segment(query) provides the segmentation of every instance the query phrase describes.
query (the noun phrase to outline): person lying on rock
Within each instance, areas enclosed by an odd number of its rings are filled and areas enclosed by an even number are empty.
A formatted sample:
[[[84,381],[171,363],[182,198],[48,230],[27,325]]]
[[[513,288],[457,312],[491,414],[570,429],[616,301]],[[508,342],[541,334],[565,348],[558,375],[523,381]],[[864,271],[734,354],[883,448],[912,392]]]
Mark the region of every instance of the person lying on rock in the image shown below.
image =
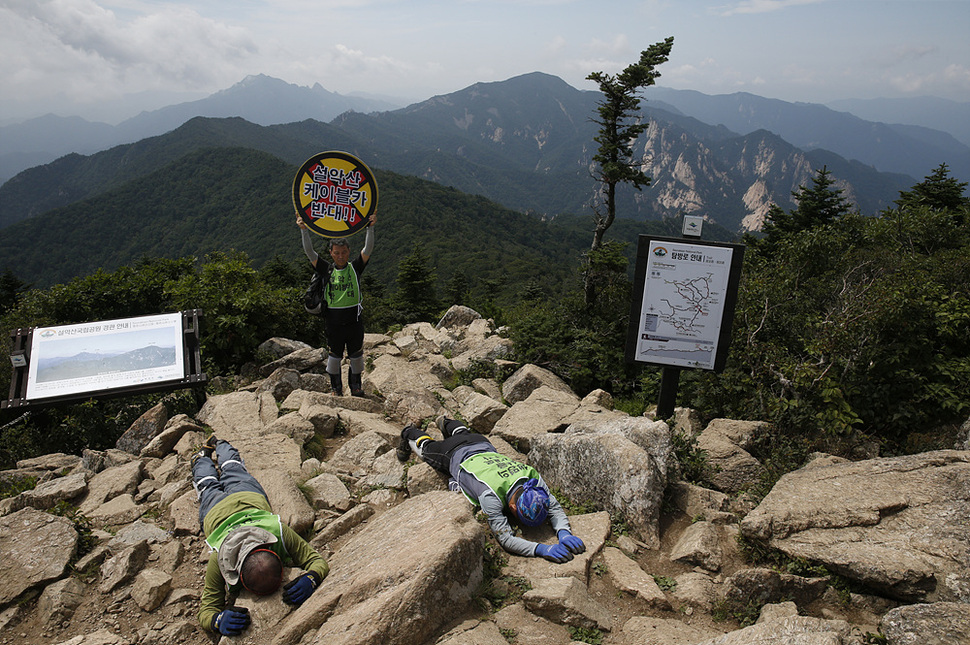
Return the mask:
[[[397,456],[400,461],[405,462],[413,451],[434,469],[450,477],[449,488],[462,491],[470,502],[486,514],[489,525],[501,546],[510,553],[527,557],[538,556],[557,563],[566,563],[585,550],[585,545],[580,538],[572,534],[566,514],[535,469],[498,453],[492,444],[481,434],[473,433],[461,422],[440,416],[436,422],[445,439],[437,441],[411,423],[402,430]],[[548,520],[557,534],[559,543],[551,546],[530,541],[515,535],[509,516],[524,526],[538,527]]]
[[[240,453],[230,443],[211,436],[201,450],[192,457],[192,482],[200,502],[199,519],[211,553],[207,567],[198,618],[203,629],[225,635],[238,635],[249,626],[251,620],[247,608],[226,607],[227,592],[235,594],[244,589],[260,596],[272,594],[281,586],[284,565],[298,566],[306,572],[283,587],[282,601],[299,606],[311,595],[330,571],[327,561],[272,511],[265,490],[246,469]]]

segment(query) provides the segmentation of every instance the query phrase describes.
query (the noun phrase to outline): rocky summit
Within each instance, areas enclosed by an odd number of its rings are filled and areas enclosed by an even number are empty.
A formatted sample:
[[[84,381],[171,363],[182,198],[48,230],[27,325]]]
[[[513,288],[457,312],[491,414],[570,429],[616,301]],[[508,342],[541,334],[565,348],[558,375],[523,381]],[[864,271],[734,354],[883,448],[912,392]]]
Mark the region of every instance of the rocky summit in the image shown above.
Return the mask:
[[[579,642],[625,645],[842,645],[871,643],[940,645],[970,642],[970,450],[952,450],[851,462],[822,453],[781,479],[762,500],[745,494],[765,473],[751,446],[770,428],[761,422],[716,419],[702,425],[699,413],[683,408],[667,421],[619,413],[602,390],[577,396],[556,376],[538,366],[513,363],[510,340],[474,311],[454,306],[437,325],[415,323],[392,335],[366,336],[365,397],[333,396],[325,373],[326,350],[273,338],[260,349],[277,359],[231,382],[220,379],[195,415],[169,415],[164,401],[143,415],[111,449],[75,455],[53,454],[23,461],[0,478],[37,481],[34,488],[0,501],[0,644],[141,645],[200,644],[219,640],[201,629],[196,618],[208,552],[198,524],[198,502],[190,481],[190,457],[211,433],[234,444],[284,520],[327,557],[332,571],[310,598],[296,610],[280,601],[280,592],[263,598],[243,592],[234,603],[249,608],[253,623],[240,637],[222,637],[223,643],[291,645],[555,645]],[[414,458],[403,464],[394,456],[401,429],[407,423],[424,423],[433,435],[439,414],[461,419],[507,455],[535,466],[558,495],[588,550],[565,565],[504,554],[481,516],[432,469]],[[690,436],[711,465],[710,488],[683,481],[673,439]],[[526,535],[537,541],[554,541],[549,526]],[[771,553],[774,566],[753,563],[752,553]]]

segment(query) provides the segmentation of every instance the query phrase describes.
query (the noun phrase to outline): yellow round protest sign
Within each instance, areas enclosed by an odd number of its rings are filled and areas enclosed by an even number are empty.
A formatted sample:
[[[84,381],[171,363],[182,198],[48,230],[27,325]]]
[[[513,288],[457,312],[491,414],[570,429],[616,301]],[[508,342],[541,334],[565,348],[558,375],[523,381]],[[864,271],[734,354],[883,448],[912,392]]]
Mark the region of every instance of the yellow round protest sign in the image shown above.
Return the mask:
[[[360,160],[349,153],[337,151],[328,151],[314,155],[301,165],[294,180],[293,189],[293,202],[299,216],[310,230],[324,237],[333,238],[345,237],[355,233],[369,225],[371,216],[376,210],[378,199],[377,183],[370,169]]]

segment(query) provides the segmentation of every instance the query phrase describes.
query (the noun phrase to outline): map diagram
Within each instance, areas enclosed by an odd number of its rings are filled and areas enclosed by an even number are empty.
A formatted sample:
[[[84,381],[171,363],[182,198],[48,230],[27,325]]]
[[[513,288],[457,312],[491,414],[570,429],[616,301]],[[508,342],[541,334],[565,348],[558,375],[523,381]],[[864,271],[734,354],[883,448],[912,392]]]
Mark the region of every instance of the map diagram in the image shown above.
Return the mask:
[[[651,240],[641,311],[636,357],[638,361],[674,366],[713,369],[723,316],[733,250],[729,248]]]

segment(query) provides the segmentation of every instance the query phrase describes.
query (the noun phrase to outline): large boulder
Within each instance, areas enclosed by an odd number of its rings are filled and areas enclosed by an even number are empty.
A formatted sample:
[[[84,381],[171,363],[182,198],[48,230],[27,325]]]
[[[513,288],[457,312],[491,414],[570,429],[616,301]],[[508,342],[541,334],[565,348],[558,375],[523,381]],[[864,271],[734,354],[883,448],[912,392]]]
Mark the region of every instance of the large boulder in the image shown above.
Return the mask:
[[[506,401],[513,405],[521,401],[525,401],[534,392],[541,387],[547,387],[557,391],[573,394],[567,383],[550,371],[532,364],[527,364],[520,368],[510,376],[502,385],[502,394]]]
[[[857,462],[814,465],[784,475],[756,509],[740,523],[743,536],[777,549],[793,557],[821,563],[832,571],[859,582],[887,596],[905,601],[934,600],[957,600],[970,603],[970,537],[966,529],[966,511],[970,502],[970,451],[937,451],[901,457],[875,459]]]
[[[25,591],[57,579],[64,575],[69,562],[77,547],[80,536],[68,519],[31,508],[25,508],[0,519],[0,551],[3,555],[3,571],[0,577],[0,607],[11,601]]]
[[[352,537],[330,560],[331,573],[311,597],[279,626],[273,645],[293,645],[299,642],[316,642],[331,645],[383,645],[393,633],[393,643],[401,645],[420,645],[471,602],[472,595],[482,580],[485,527],[474,519],[472,508],[462,496],[449,492],[430,492],[411,499],[373,519],[360,533]]]
[[[669,434],[666,445],[660,438],[656,456],[619,431],[587,432],[542,435],[533,440],[529,459],[550,485],[560,489],[571,499],[577,502],[593,503],[609,512],[618,514],[645,543],[654,548],[660,544],[660,510],[667,481],[666,460],[670,457]],[[655,423],[643,418],[643,423]]]
[[[210,396],[196,417],[199,422],[210,427],[219,438],[227,440],[236,445],[239,438],[259,434],[264,428],[278,418],[279,412],[275,398],[268,392],[258,393],[243,391],[237,391],[227,394]]]
[[[116,442],[116,448],[138,455],[149,442],[163,430],[168,420],[168,411],[164,403],[159,403],[140,416]]]
[[[970,641],[970,605],[964,602],[958,603],[940,602],[937,603],[908,605],[892,609],[883,616],[879,626],[889,645],[956,645]]]
[[[524,400],[514,404],[493,426],[492,434],[502,438],[523,451],[528,452],[534,440],[550,432],[562,431],[569,424],[564,420],[579,407],[579,398],[571,392],[544,386],[535,390]]]
[[[802,616],[792,616],[763,622],[704,641],[696,645],[853,645],[859,642],[850,624],[843,620],[831,620]]]

